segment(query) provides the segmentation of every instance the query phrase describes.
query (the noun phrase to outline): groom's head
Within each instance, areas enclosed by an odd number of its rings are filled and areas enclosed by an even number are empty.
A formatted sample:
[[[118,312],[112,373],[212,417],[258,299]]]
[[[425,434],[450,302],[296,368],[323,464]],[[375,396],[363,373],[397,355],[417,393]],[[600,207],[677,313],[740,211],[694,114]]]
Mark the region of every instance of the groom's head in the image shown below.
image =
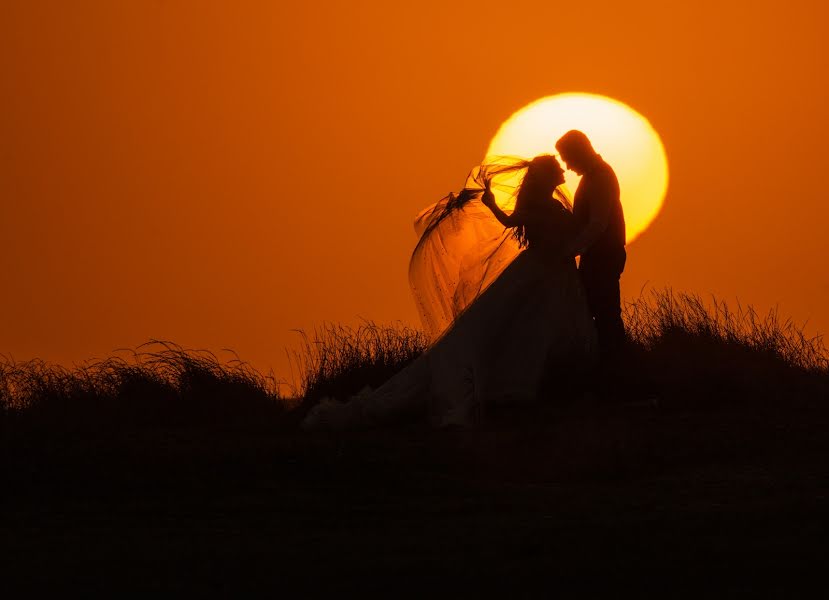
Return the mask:
[[[562,160],[564,161],[568,169],[572,170],[579,175],[583,175],[595,161],[597,155],[586,135],[582,132],[577,130],[570,130],[561,137],[556,143],[556,147]]]

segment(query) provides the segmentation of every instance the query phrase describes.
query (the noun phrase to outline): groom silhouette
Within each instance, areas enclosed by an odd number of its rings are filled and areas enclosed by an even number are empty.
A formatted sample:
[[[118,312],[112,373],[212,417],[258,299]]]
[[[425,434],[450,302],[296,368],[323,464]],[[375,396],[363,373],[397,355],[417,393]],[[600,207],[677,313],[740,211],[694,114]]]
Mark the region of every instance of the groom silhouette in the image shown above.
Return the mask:
[[[625,240],[625,225],[618,181],[614,171],[593,148],[592,144],[583,132],[571,129],[556,142],[556,148],[567,167],[582,177],[574,197],[573,212],[579,231],[573,242],[566,250],[569,256],[580,255],[579,270],[586,294],[588,305],[594,319],[598,335],[600,355],[604,361],[618,353],[624,345],[625,333],[621,313],[619,280],[626,261]]]

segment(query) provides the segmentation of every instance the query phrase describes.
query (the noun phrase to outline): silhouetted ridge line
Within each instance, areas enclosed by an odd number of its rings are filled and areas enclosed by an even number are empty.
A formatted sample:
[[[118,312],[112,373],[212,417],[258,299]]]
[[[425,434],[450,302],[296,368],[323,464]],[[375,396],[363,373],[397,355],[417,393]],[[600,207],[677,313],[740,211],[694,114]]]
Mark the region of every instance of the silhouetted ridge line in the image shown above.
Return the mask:
[[[689,349],[701,345],[716,347],[722,352],[748,352],[755,358],[806,371],[826,374],[829,370],[829,358],[821,335],[808,337],[802,329],[789,318],[781,318],[776,308],[763,315],[758,314],[751,305],[745,306],[738,303],[736,310],[714,296],[707,302],[698,294],[679,292],[666,288],[651,291],[637,299],[625,303],[624,317],[628,338],[635,344],[652,352],[667,351],[673,346]]]
[[[231,422],[238,417],[245,415],[286,411],[274,375],[264,375],[237,357],[225,362],[209,351],[187,349],[167,341],[152,340],[134,350],[126,350],[127,356],[114,356],[69,368],[36,360],[18,362],[8,359],[0,361],[0,406],[4,413],[37,413],[44,419],[64,420],[68,424],[93,428],[101,423],[145,424],[150,425],[198,422]]]
[[[292,384],[294,399],[280,395],[280,383],[272,374],[264,375],[237,357],[223,362],[212,352],[186,349],[170,342],[153,340],[128,353],[82,364],[71,369],[37,360],[17,362],[9,358],[0,359],[0,430],[23,432],[33,428],[56,433],[135,427],[253,424],[261,428],[293,427],[311,405],[325,395],[344,401],[367,386],[376,388],[427,350],[428,340],[421,331],[401,324],[381,325],[368,321],[355,328],[326,323],[309,335],[300,330],[303,346],[293,353],[293,363],[299,367],[299,384]],[[624,304],[628,344],[614,383],[622,396],[684,397],[700,403],[704,398],[751,400],[797,395],[806,398],[826,398],[829,394],[829,359],[821,336],[808,337],[791,319],[782,319],[775,309],[762,317],[750,306],[733,308],[713,297],[707,302],[700,296],[661,288]]]

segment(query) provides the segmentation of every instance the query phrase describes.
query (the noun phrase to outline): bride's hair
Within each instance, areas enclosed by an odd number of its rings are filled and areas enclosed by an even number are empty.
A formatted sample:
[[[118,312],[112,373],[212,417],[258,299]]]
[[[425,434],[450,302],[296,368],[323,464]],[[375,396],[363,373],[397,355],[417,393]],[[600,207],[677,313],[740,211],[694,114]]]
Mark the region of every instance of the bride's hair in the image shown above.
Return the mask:
[[[551,201],[559,184],[562,171],[557,159],[552,155],[540,155],[527,162],[525,175],[517,191],[515,210],[523,210],[538,203]],[[528,243],[524,224],[520,224],[514,227],[513,235],[521,247],[526,247]],[[561,194],[556,200],[562,203],[567,209],[572,209],[565,195]]]
[[[464,188],[457,194],[451,193],[418,217],[418,222],[423,224],[423,229],[418,230],[422,240],[429,236],[440,224],[444,219],[462,209],[467,203],[476,198],[484,191],[487,182],[496,179],[492,186],[509,193],[511,197],[515,197],[515,209],[540,201],[549,201],[553,197],[567,210],[572,212],[572,205],[564,186],[556,188],[555,180],[562,170],[556,156],[545,154],[528,159],[510,156],[491,157],[488,161],[474,168],[469,174]],[[526,246],[526,238],[523,226],[516,226],[512,234],[522,247]],[[520,183],[515,184],[515,177],[520,177]]]

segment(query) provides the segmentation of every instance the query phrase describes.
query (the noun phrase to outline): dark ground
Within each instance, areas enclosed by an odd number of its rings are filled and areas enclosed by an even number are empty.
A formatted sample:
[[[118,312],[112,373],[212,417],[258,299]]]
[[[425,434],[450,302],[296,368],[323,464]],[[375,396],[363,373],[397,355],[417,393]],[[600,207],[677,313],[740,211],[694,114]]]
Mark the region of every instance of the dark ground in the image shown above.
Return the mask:
[[[402,596],[472,596],[547,597],[558,591],[657,594],[668,597],[775,593],[788,597],[825,577],[829,541],[829,405],[825,399],[778,398],[761,402],[674,402],[530,407],[491,417],[479,431],[432,431],[422,426],[338,435],[276,430],[266,421],[221,428],[215,426],[90,430],[61,435],[9,435],[2,441],[2,591],[144,596],[151,593],[243,596],[272,594]]]

